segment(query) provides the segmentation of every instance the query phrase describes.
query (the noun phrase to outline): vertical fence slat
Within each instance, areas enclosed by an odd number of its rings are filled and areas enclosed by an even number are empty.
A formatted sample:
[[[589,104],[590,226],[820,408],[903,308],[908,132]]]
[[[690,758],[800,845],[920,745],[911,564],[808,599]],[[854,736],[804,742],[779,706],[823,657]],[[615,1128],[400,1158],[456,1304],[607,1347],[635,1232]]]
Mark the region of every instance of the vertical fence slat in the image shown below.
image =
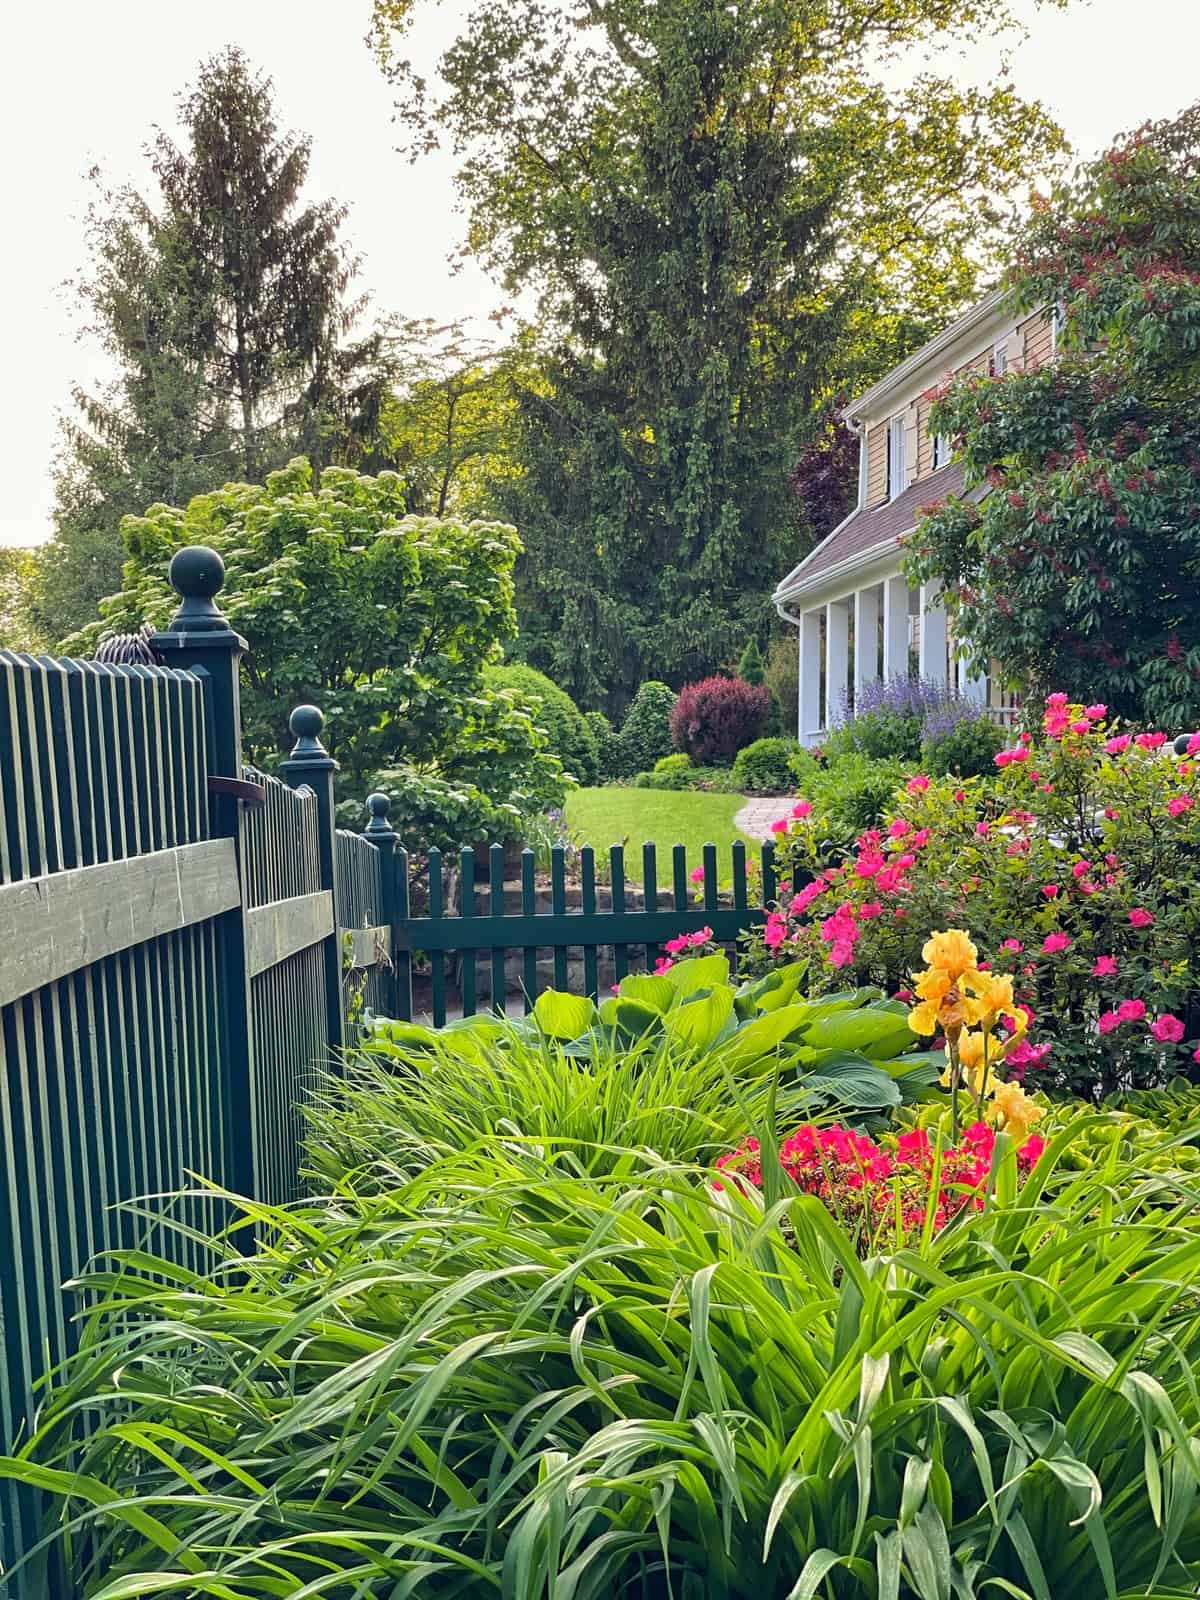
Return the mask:
[[[614,912],[624,912],[626,907],[624,852],[624,845],[613,845],[610,849],[610,876],[612,900],[612,908]],[[615,976],[618,983],[628,974],[628,949],[626,943],[614,943],[614,966]]]
[[[475,852],[469,847],[464,847],[460,852],[460,917],[468,926],[463,930],[467,937],[459,952],[461,971],[461,997],[463,1016],[473,1016],[476,1012],[476,952],[469,942],[473,931],[469,926],[475,916]]]
[[[596,915],[596,893],[594,849],[589,845],[583,847],[580,854],[581,868],[581,906],[583,919],[585,924]],[[597,946],[593,935],[589,939],[585,930],[585,942],[583,947],[585,992],[594,1000],[598,1000],[599,995]]]
[[[644,908],[649,914],[658,910],[658,897],[656,847],[653,842],[644,842],[643,847],[643,877]],[[645,962],[647,970],[652,970],[660,954],[659,945],[648,942],[645,948]]]
[[[435,949],[430,951],[431,973],[431,998],[434,1027],[442,1027],[446,1019],[445,957],[441,950]],[[429,916],[432,921],[444,919],[442,851],[433,846],[428,853],[429,891]]]
[[[524,918],[533,917],[536,913],[536,890],[535,883],[536,861],[535,852],[527,847],[521,853],[521,911]],[[527,1015],[532,1009],[537,997],[537,950],[535,946],[525,945],[522,950],[522,979],[524,1011]]]
[[[504,898],[504,859],[505,853],[503,845],[494,842],[489,851],[489,914],[494,919],[502,919],[505,913]],[[505,950],[502,944],[493,947],[491,961],[491,1008],[502,1017],[506,1011],[506,991]]]
[[[551,911],[553,916],[560,917],[566,914],[565,869],[565,850],[561,844],[555,844],[551,850]],[[553,952],[554,987],[559,990],[565,990],[568,986],[568,950],[566,945],[556,941]]]

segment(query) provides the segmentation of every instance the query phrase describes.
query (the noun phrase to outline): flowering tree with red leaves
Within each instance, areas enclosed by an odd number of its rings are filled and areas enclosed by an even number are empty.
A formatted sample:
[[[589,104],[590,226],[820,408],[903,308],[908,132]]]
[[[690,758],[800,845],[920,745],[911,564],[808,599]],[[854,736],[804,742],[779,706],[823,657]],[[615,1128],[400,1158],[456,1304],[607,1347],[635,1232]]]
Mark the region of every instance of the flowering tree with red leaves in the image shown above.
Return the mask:
[[[1200,719],[1200,103],[1173,121],[1146,127],[1085,167],[1048,199],[1038,199],[1008,281],[1014,309],[1025,312],[1058,303],[1061,319],[1057,358],[1041,370],[956,380],[937,395],[930,427],[952,435],[965,463],[968,487],[990,484],[982,503],[955,497],[926,516],[910,539],[907,566],[912,581],[941,580],[957,613],[956,631],[980,666],[997,657],[1017,684],[1036,696],[1054,685],[1084,700],[1100,699],[1125,716],[1181,729]]]

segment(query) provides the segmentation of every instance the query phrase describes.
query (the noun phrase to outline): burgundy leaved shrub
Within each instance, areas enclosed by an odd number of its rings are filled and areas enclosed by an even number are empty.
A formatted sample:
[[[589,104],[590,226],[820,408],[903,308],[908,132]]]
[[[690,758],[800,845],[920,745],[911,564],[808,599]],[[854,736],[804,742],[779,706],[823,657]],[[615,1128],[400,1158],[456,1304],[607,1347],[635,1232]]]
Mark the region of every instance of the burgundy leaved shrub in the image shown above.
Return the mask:
[[[769,717],[771,706],[770,690],[763,684],[754,685],[740,678],[713,676],[684,686],[673,708],[670,721],[672,741],[676,749],[686,751],[698,765],[708,765],[731,761],[741,748],[759,737]]]

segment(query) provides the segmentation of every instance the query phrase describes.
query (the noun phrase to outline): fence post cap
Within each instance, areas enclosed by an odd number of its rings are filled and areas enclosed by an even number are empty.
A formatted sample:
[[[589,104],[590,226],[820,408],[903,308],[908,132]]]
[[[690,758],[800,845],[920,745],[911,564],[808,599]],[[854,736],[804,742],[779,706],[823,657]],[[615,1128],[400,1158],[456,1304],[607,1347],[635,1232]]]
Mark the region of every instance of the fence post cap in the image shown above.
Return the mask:
[[[363,835],[374,840],[392,841],[397,837],[389,822],[390,798],[386,793],[375,792],[368,796],[366,803],[369,819]]]
[[[325,724],[324,715],[318,707],[304,703],[293,710],[289,718],[289,728],[297,740],[290,755],[281,765],[283,772],[300,767],[334,769],[338,765],[329,755],[322,742],[320,736]]]
[[[222,589],[226,567],[218,552],[206,546],[195,545],[181,548],[171,558],[168,575],[172,587],[180,597],[180,604],[168,628],[169,634],[220,633],[233,634],[228,621],[213,599]]]

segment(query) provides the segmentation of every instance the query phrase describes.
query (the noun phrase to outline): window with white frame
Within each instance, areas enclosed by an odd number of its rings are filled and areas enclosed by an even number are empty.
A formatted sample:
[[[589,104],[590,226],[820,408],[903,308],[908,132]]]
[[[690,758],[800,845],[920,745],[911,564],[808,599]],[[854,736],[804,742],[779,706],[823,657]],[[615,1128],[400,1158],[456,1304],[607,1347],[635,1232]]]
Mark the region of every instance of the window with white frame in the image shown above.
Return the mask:
[[[1056,350],[1059,346],[1065,324],[1066,314],[1065,303],[1061,300],[1057,300],[1053,305],[1050,316],[1052,349]]]
[[[887,448],[887,470],[889,499],[894,499],[903,492],[907,485],[906,474],[905,443],[905,417],[901,415],[892,418],[888,425]]]
[[[951,440],[949,434],[934,434],[932,441],[932,464],[933,470],[937,470],[949,464],[951,457]]]
[[[990,371],[993,376],[1002,376],[1008,371],[1008,352],[1007,341],[999,341],[994,346],[990,367]]]

